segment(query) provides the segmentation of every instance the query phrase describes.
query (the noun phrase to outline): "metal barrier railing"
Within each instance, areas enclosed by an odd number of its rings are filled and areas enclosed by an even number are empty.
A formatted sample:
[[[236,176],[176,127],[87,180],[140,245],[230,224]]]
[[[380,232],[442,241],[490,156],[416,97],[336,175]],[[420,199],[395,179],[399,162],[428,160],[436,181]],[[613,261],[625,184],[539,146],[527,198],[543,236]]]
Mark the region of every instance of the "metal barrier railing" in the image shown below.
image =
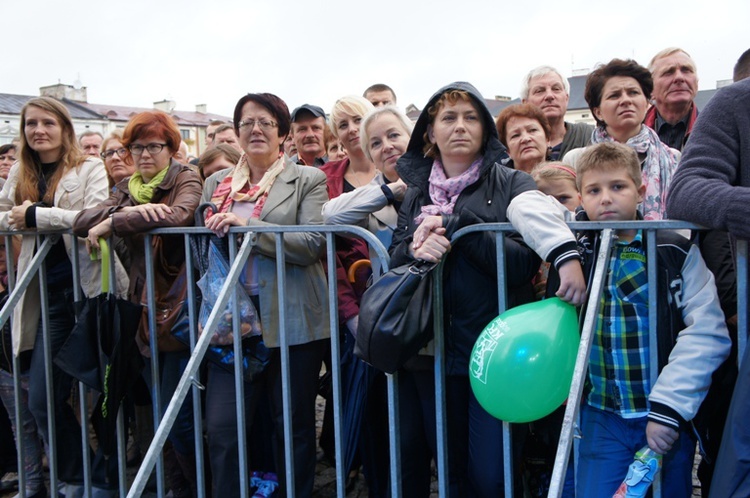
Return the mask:
[[[335,264],[335,247],[334,234],[346,234],[355,235],[364,239],[373,246],[387,269],[388,253],[373,234],[359,227],[333,226],[268,226],[251,228],[244,227],[231,229],[229,234],[270,233],[275,234],[279,308],[280,312],[279,323],[285,441],[291,442],[291,408],[288,345],[286,334],[285,299],[286,276],[283,237],[284,233],[317,232],[326,234],[328,251],[329,307],[331,330],[338,331],[338,321]],[[209,345],[210,339],[219,321],[221,311],[227,304],[252,248],[252,237],[246,236],[237,254],[234,236],[230,238],[230,257],[232,261],[229,273],[201,335],[192,351],[190,359],[156,432],[127,497],[141,496],[150,473],[153,468],[185,398],[190,384],[195,384],[197,371]],[[333,361],[334,415],[334,429],[336,438],[337,484],[339,495],[344,495],[345,470],[342,463],[340,443],[341,439],[341,387],[337,361]],[[242,366],[239,360],[235,362],[235,380],[237,399],[238,438],[245,439]],[[292,444],[285,444],[287,495],[294,497]],[[240,444],[240,493],[243,498],[249,491],[245,448]],[[208,234],[208,230],[195,228],[157,229],[150,234]],[[332,358],[338,359],[340,355],[337,334],[331,334]],[[153,296],[149,294],[149,318],[151,327],[155,330],[155,324]],[[242,358],[241,341],[235,341],[234,350],[236,358]],[[153,290],[153,272],[147,277],[147,284]],[[155,336],[151,334],[152,350],[156,351]],[[239,337],[239,323],[235,321],[235,337]],[[149,255],[150,241],[146,241],[147,260],[151,259]],[[193,300],[192,289],[190,285],[188,299]],[[389,406],[389,417],[396,414]],[[155,407],[161,404],[154,399]]]
[[[152,388],[155,424],[158,428],[132,485],[128,491],[125,468],[125,442],[122,414],[118,417],[118,470],[120,496],[140,497],[152,471],[156,467],[158,496],[164,496],[164,471],[160,456],[165,441],[189,390],[193,389],[196,467],[203,469],[202,422],[200,392],[203,388],[196,375],[218,321],[218,313],[227,305],[251,248],[251,237],[246,237],[238,249],[235,237],[230,237],[230,271],[216,304],[199,338],[196,328],[195,284],[192,272],[188,272],[188,309],[191,320],[190,329],[191,357],[174,394],[162,417],[159,388]],[[283,245],[284,233],[315,232],[326,234],[329,288],[328,292],[331,336],[337,496],[344,497],[347,470],[343,465],[342,441],[341,380],[338,360],[341,352],[337,334],[339,329],[335,267],[335,235],[354,235],[367,241],[382,260],[384,271],[388,269],[389,258],[386,250],[374,236],[362,228],[349,226],[272,226],[274,227],[233,228],[230,233],[236,235],[247,233],[273,233],[275,238],[280,318],[280,329],[285,441],[291,442],[291,410],[289,394],[289,364],[284,295],[286,281]],[[440,496],[448,496],[448,464],[443,319],[441,306],[434,306],[435,330],[435,367],[438,487]],[[398,409],[398,374],[387,375],[391,487],[392,497],[401,497],[400,432]],[[643,228],[646,234],[649,262],[656,256],[656,229],[701,229],[696,225],[672,221],[658,222],[570,223],[571,228],[604,230],[605,235],[615,229]],[[504,233],[514,230],[510,223],[476,225],[457,231],[451,243],[456,243],[465,235],[480,231],[494,232],[497,244],[498,309],[501,314],[506,306]],[[0,327],[9,318],[23,291],[38,272],[41,288],[44,292],[45,279],[42,262],[52,244],[52,237],[45,237],[29,268],[11,288],[8,301],[0,312]],[[549,496],[560,496],[572,440],[578,403],[571,403],[566,412]],[[747,297],[747,241],[737,241],[739,359],[745,349],[748,320]],[[147,260],[151,260],[151,235],[183,235],[188,269],[193,267],[189,238],[210,233],[200,228],[155,229],[144,240]],[[506,496],[513,496],[512,444],[509,424],[503,424],[503,455]],[[242,365],[236,360],[234,376],[237,396],[237,428],[239,441],[245,441]],[[570,399],[578,399],[585,374],[588,355],[581,345]],[[87,497],[92,494],[87,424],[83,423],[84,487]],[[149,324],[155,330],[154,272],[151,265],[147,265]],[[290,442],[285,448],[287,494],[294,497],[292,446]],[[246,448],[240,444],[241,496],[247,496],[249,485]],[[58,483],[55,441],[50,438],[50,488],[55,489]],[[436,303],[442,302],[442,265],[435,270],[434,298]],[[596,314],[595,306],[589,305],[584,325],[584,345],[588,327],[594,327]],[[20,420],[20,383],[15,358],[16,419]],[[650,330],[655,333],[656,293],[650,293]],[[151,369],[153,386],[158,386],[159,368],[157,355],[152,355]],[[84,385],[80,383],[80,412],[85,415],[88,410]],[[196,475],[199,496],[205,496],[206,483],[200,470]],[[655,265],[649,265],[649,285],[656,280]],[[47,377],[48,405],[52,408],[51,379]],[[49,377],[52,358],[47,343],[45,349]],[[19,466],[20,489],[23,497],[25,473]],[[242,356],[240,341],[234,341],[236,359]],[[8,269],[13,283],[13,258],[8,256]],[[156,352],[156,334],[151,334],[151,349]],[[46,316],[48,304],[43,296],[42,317]],[[603,280],[600,274],[595,280],[594,291]],[[75,286],[76,299],[81,299],[79,286]],[[235,337],[239,337],[239,323],[235,322]],[[48,429],[54,434],[54,415]],[[79,276],[78,263],[74,262],[74,274]],[[23,457],[23,448],[19,444],[19,462]],[[74,252],[79,241],[73,236]],[[660,496],[657,483],[654,496]],[[652,376],[659,370],[651,367]],[[590,304],[597,299],[589,297]]]

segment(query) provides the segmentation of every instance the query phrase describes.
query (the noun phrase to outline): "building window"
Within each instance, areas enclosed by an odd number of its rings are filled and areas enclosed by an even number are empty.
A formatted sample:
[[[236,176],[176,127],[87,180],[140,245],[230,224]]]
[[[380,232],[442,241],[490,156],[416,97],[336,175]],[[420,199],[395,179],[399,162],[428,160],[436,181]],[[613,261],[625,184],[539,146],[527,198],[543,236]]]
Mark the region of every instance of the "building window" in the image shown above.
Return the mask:
[[[188,129],[182,129],[181,132],[181,138],[184,140],[189,140],[190,138],[190,130]]]

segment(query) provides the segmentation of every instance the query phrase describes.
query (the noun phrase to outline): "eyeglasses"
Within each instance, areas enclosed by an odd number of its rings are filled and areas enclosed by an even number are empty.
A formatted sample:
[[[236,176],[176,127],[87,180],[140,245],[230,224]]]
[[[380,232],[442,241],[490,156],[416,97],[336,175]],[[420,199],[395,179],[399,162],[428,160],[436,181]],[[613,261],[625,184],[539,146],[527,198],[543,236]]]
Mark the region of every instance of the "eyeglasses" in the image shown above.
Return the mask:
[[[101,158],[104,159],[108,159],[113,157],[116,152],[120,158],[121,156],[121,158],[128,152],[126,148],[117,148],[119,149],[114,149],[105,151],[100,154]]]
[[[264,131],[268,131],[278,126],[276,122],[270,120],[264,119],[255,120],[253,119],[248,119],[239,122],[238,127],[241,129],[247,127],[247,129],[252,130],[257,123],[260,129]]]
[[[167,144],[151,143],[146,145],[134,144],[129,145],[128,148],[131,154],[138,156],[142,154],[144,150],[147,150],[150,155],[154,155],[160,153]]]

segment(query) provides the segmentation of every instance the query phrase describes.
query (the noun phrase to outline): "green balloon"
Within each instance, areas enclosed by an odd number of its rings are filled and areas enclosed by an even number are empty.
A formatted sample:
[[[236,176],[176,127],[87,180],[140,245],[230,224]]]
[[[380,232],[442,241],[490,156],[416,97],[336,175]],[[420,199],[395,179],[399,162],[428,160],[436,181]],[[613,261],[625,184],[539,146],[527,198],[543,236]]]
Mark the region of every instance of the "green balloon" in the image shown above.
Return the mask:
[[[471,387],[479,403],[489,414],[503,421],[521,423],[537,420],[551,413],[565,401],[570,389],[580,337],[576,309],[558,298],[551,298],[510,309],[490,322],[477,339],[470,358],[469,371]]]

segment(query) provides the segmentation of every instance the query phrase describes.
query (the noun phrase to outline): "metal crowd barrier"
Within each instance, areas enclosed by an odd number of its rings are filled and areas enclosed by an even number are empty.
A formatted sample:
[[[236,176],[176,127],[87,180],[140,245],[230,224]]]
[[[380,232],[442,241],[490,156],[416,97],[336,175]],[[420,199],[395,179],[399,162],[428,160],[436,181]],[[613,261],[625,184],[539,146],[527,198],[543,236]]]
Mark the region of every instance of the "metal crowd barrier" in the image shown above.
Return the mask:
[[[163,417],[161,411],[158,355],[152,355],[151,364],[152,383],[151,390],[155,427],[154,437],[132,484],[128,491],[125,464],[125,439],[122,409],[117,423],[119,496],[140,497],[152,472],[156,468],[157,496],[165,497],[164,472],[161,451],[188,391],[193,390],[193,404],[198,497],[206,496],[206,484],[203,474],[203,421],[200,397],[201,385],[197,374],[222,310],[228,302],[251,249],[251,237],[246,236],[241,246],[237,248],[236,237],[229,237],[231,268],[213,311],[209,317],[203,334],[198,335],[194,272],[187,271],[190,324],[191,358]],[[384,271],[388,269],[389,259],[386,249],[371,233],[358,226],[315,226],[232,227],[230,234],[237,235],[249,232],[275,234],[280,316],[279,320],[285,441],[291,442],[291,412],[289,388],[289,348],[286,337],[285,299],[284,292],[286,284],[283,244],[284,234],[304,232],[325,233],[327,244],[332,367],[337,496],[344,497],[347,471],[343,466],[342,427],[339,329],[335,266],[335,235],[354,235],[366,240],[382,260]],[[436,460],[440,496],[448,496],[447,434],[445,388],[444,335],[441,306],[434,306],[437,451]],[[41,236],[37,252],[28,270],[11,286],[9,300],[0,312],[0,327],[4,324],[35,274],[39,274],[47,372],[48,406],[53,406],[47,314],[46,282],[42,263],[55,239],[61,232]],[[398,373],[387,376],[390,456],[391,494],[394,498],[401,497],[400,435],[398,415]],[[604,230],[602,240],[608,240],[613,229],[642,228],[648,245],[648,262],[656,258],[656,231],[662,229],[692,230],[701,228],[685,222],[655,221],[610,223],[582,222],[570,223],[571,228]],[[567,405],[549,496],[560,497],[580,404],[571,403]],[[506,308],[504,233],[514,230],[509,223],[475,225],[459,230],[451,240],[454,244],[467,234],[483,231],[494,232],[497,241],[498,309],[501,314]],[[747,342],[748,312],[747,268],[748,246],[746,241],[737,241],[738,309],[739,349],[738,362],[742,357]],[[591,336],[598,312],[596,292],[591,294],[569,399],[579,399],[585,377]],[[84,487],[86,496],[92,496],[89,450],[87,388],[79,382],[84,464]],[[206,229],[192,227],[153,230],[144,240],[147,260],[151,260],[151,236],[159,234],[183,235],[188,268],[193,268],[189,237],[210,233]],[[505,423],[503,433],[503,455],[506,496],[513,496],[513,463],[510,425]],[[245,441],[242,365],[236,360],[234,376],[237,396],[238,441]],[[154,272],[151,265],[147,265],[149,325],[155,329]],[[286,443],[285,449],[287,496],[294,497],[292,443]],[[241,496],[248,497],[249,483],[246,448],[240,444]],[[54,494],[58,483],[55,439],[50,438],[50,488]],[[434,298],[436,303],[442,302],[442,264],[435,271]],[[20,383],[16,358],[14,358],[14,384],[16,392],[16,419],[20,420]],[[650,332],[655,335],[656,313],[656,292],[649,295]],[[9,233],[4,231],[8,253],[9,282],[13,282],[14,268]],[[23,445],[18,445],[20,493],[24,495]],[[599,264],[592,289],[601,289],[604,265]],[[648,274],[650,289],[656,287],[656,266],[650,264]],[[235,341],[235,358],[242,358],[241,341]],[[652,376],[657,373],[655,350],[652,348]],[[54,435],[55,421],[51,415],[48,430]],[[151,350],[156,351],[156,334],[151,334]],[[661,496],[658,481],[653,492],[655,497]],[[240,337],[239,322],[235,321],[235,337]],[[80,300],[80,287],[75,285],[75,299]],[[79,276],[78,264],[73,262],[74,275]],[[73,236],[74,254],[79,241]]]

